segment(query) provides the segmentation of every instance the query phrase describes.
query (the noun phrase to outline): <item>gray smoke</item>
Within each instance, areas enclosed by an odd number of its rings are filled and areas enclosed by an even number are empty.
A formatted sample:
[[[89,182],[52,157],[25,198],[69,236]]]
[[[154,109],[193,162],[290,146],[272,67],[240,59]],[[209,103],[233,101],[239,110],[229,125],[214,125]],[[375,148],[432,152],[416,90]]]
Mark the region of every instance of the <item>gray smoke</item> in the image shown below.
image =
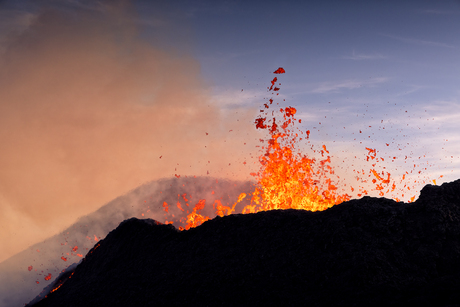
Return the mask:
[[[30,301],[52,282],[63,270],[82,259],[88,251],[124,220],[132,217],[143,218],[151,218],[161,222],[167,221],[174,221],[174,227],[184,226],[178,221],[187,215],[187,209],[190,213],[195,205],[199,200],[206,199],[206,207],[198,213],[214,218],[215,214],[212,204],[217,200],[230,207],[235,203],[241,192],[250,193],[253,189],[253,184],[249,181],[235,181],[206,177],[183,177],[179,178],[157,180],[143,185],[122,196],[118,197],[94,212],[81,218],[75,223],[63,231],[13,256],[0,264],[0,307],[15,306],[21,306]],[[237,212],[241,212],[242,207],[248,204],[249,196],[237,206]],[[169,205],[169,214],[165,212],[163,206],[164,201]],[[185,211],[183,213],[177,206],[178,201]],[[47,275],[51,277],[46,280]]]

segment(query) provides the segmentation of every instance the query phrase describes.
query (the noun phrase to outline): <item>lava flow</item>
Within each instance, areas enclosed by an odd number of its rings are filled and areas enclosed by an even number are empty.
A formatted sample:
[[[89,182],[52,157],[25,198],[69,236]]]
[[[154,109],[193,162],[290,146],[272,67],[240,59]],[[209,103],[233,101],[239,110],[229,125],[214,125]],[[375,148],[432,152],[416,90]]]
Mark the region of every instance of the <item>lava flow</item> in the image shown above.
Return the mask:
[[[280,107],[271,97],[260,111],[260,116],[255,119],[255,128],[267,131],[269,137],[265,140],[261,140],[263,153],[259,158],[260,168],[257,173],[251,173],[257,181],[249,205],[244,206],[242,213],[250,213],[278,209],[300,209],[312,211],[321,211],[351,199],[350,195],[338,191],[337,185],[341,182],[341,187],[347,186],[334,172],[331,162],[331,156],[325,145],[321,146],[321,150],[314,150],[311,145],[312,152],[319,157],[315,158],[302,153],[298,147],[303,140],[309,142],[310,130],[302,131],[295,125],[301,123],[301,119],[295,117],[297,110],[293,107]],[[351,192],[357,192],[358,198],[369,193],[368,189],[375,191],[381,196],[385,195],[398,201],[398,197],[390,194],[398,187],[404,184],[399,190],[410,190],[409,184],[405,183],[405,173],[398,182],[391,178],[391,173],[377,170],[377,163],[384,161],[383,157],[378,157],[376,149],[366,147],[367,155],[365,161],[372,164],[367,171],[354,169],[359,186],[355,188],[350,186]],[[210,218],[199,213],[206,204],[205,200],[199,200],[191,212],[187,210],[187,217],[180,220],[186,226],[178,228],[182,230],[198,226]],[[247,197],[243,192],[233,206],[224,206],[218,200],[213,204],[216,214],[220,216],[232,214],[235,210],[235,206]],[[280,89],[277,77],[274,77],[268,90],[273,95],[277,96]],[[279,68],[273,74],[285,74],[284,68]],[[168,204],[164,203],[163,207],[168,213]],[[184,211],[178,202],[178,207]],[[414,201],[414,195],[410,201]]]

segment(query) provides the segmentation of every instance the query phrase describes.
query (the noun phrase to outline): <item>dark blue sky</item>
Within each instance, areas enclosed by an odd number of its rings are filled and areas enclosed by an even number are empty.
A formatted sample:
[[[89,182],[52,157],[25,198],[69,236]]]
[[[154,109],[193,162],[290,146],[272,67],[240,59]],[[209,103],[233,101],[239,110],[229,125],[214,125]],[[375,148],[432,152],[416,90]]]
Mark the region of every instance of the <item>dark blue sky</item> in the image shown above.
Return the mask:
[[[458,1],[396,1],[384,2],[352,1],[345,3],[340,1],[306,2],[280,2],[252,1],[247,2],[229,1],[181,3],[175,1],[171,7],[160,6],[159,17],[155,15],[156,7],[149,2],[140,2],[138,6],[142,17],[152,21],[152,15],[164,22],[169,32],[163,43],[179,48],[191,50],[200,61],[204,75],[218,84],[239,86],[237,76],[244,75],[248,78],[255,78],[270,70],[267,66],[287,66],[291,75],[298,79],[298,83],[330,81],[332,76],[336,78],[351,78],[376,77],[383,74],[392,78],[409,79],[408,81],[433,84],[453,84],[459,67],[458,49],[460,45],[459,25],[460,5]],[[149,36],[149,27],[144,32]]]
[[[305,130],[321,125],[321,129],[311,136],[314,140],[336,147],[334,152],[346,151],[345,155],[353,156],[368,146],[381,151],[382,156],[407,155],[418,161],[421,156],[430,166],[425,172],[426,178],[452,180],[459,176],[459,139],[457,132],[460,115],[459,87],[460,81],[460,1],[320,1],[283,1],[225,1],[175,2],[157,9],[148,0],[137,5],[143,20],[160,20],[169,33],[158,41],[167,46],[192,53],[200,62],[202,74],[213,86],[217,101],[231,105],[258,106],[263,98],[272,71],[281,66],[288,72],[282,76],[282,94],[289,104],[298,108],[300,116],[305,118]],[[143,34],[149,37],[154,27],[145,27]],[[367,134],[358,134],[364,128]],[[406,166],[394,164],[394,168]]]

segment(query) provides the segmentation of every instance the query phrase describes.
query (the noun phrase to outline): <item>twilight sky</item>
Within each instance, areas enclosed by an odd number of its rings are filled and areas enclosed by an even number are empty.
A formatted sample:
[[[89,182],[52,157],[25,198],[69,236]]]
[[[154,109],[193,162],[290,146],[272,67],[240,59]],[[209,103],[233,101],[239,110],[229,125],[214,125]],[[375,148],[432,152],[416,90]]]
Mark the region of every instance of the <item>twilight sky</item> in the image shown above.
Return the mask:
[[[150,180],[177,175],[208,175],[242,179],[257,168],[252,158],[258,155],[255,145],[262,134],[254,129],[253,121],[268,94],[267,88],[277,67],[284,67],[286,74],[279,76],[281,90],[276,102],[297,108],[302,131],[311,130],[310,144],[304,144],[306,155],[311,145],[319,149],[324,143],[330,152],[338,174],[349,186],[356,181],[353,169],[369,169],[366,147],[376,149],[378,156],[385,159],[377,167],[399,180],[408,171],[406,182],[413,189],[400,199],[408,200],[426,183],[436,180],[438,184],[460,178],[460,1],[303,1],[169,1],[3,0],[0,6],[0,261],[68,226],[80,216],[92,212],[112,199]]]

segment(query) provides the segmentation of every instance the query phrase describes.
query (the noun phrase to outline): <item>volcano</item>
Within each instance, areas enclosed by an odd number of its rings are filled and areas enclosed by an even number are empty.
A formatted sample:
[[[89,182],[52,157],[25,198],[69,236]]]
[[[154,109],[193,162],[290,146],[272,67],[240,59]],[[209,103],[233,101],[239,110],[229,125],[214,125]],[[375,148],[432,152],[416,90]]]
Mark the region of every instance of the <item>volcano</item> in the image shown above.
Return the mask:
[[[94,246],[76,268],[55,290],[33,306],[161,306],[166,305],[235,306],[258,305],[351,306],[459,306],[460,298],[460,179],[440,186],[427,185],[421,190],[420,198],[410,204],[384,198],[365,197],[345,202],[324,211],[313,212],[302,210],[274,210],[245,215],[237,214],[215,218],[187,231],[179,231],[171,225],[165,225],[150,219],[127,219]]]

